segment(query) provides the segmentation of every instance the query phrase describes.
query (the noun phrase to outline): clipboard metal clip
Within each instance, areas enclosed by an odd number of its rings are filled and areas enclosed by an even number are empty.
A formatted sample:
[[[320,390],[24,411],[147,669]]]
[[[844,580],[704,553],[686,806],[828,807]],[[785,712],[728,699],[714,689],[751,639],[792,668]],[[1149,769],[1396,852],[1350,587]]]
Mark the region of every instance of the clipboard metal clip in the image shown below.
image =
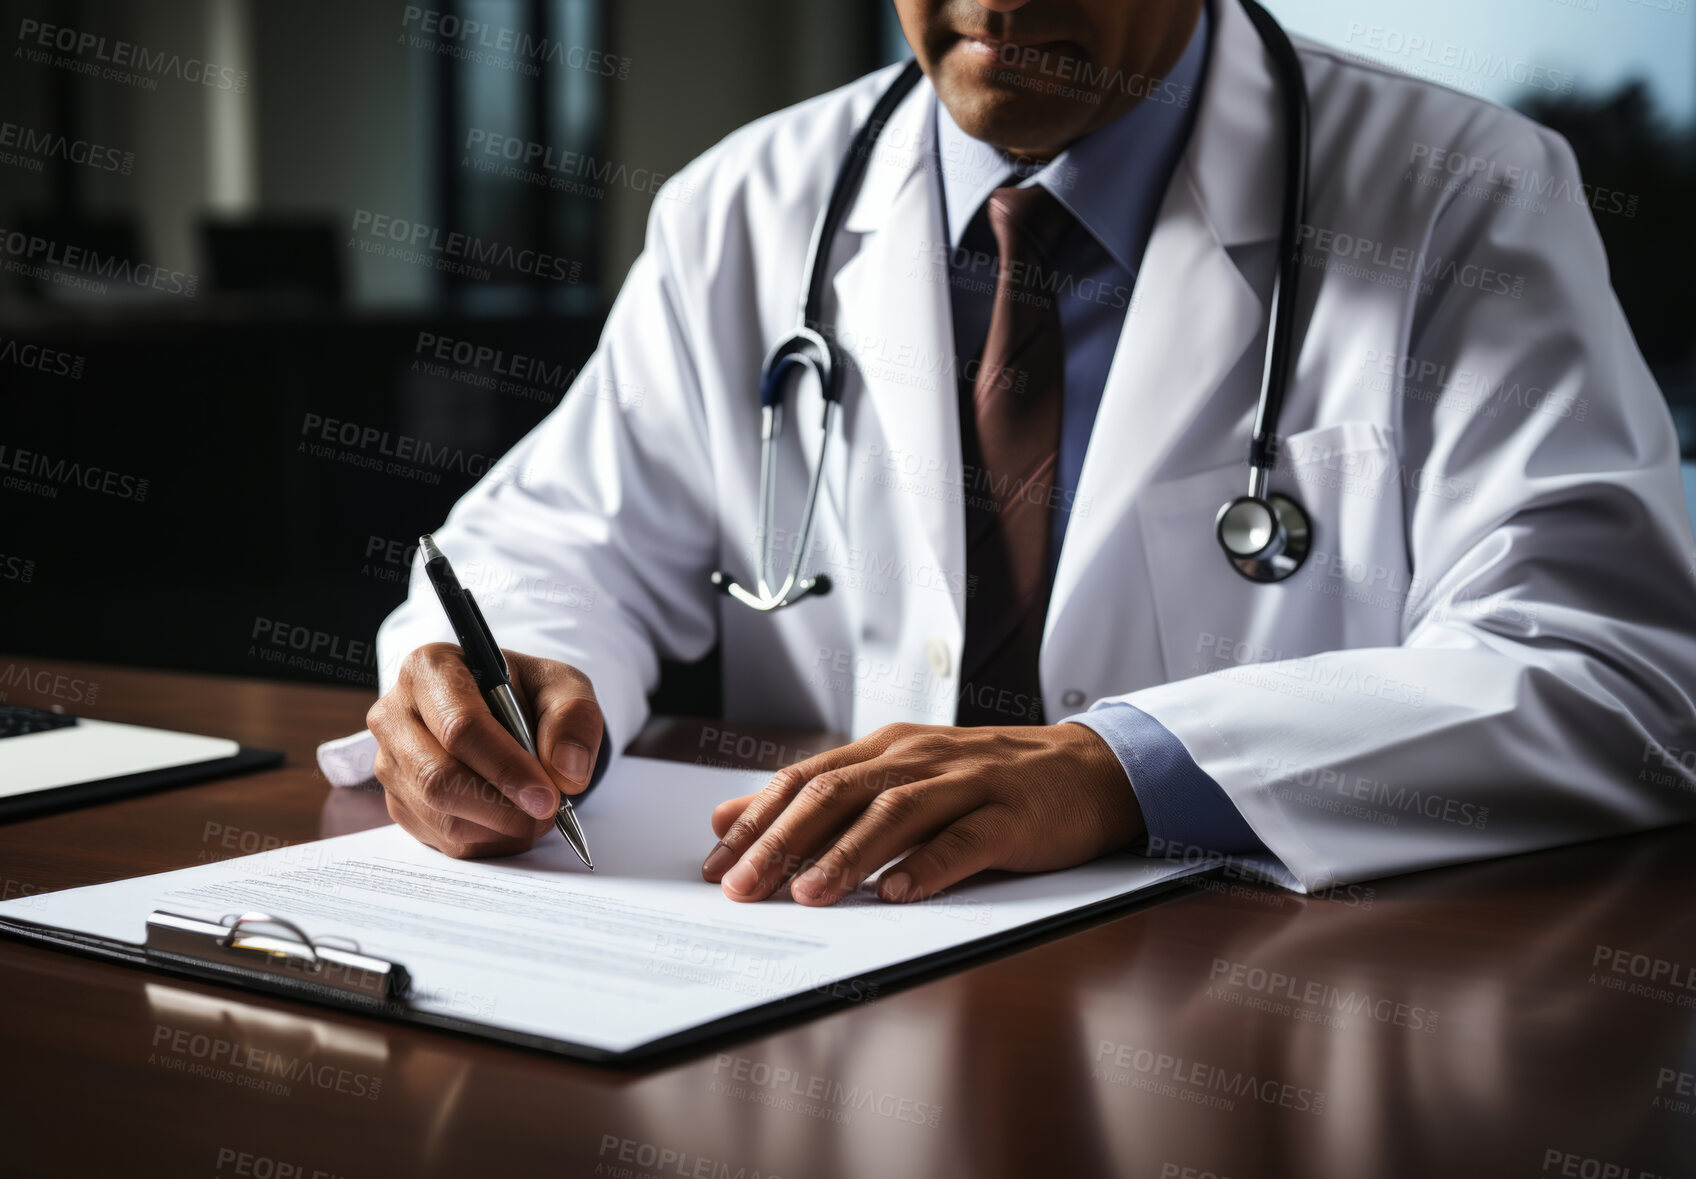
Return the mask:
[[[218,921],[155,910],[148,918],[145,951],[148,956],[209,969],[216,973],[273,979],[300,987],[331,991],[338,997],[357,996],[381,1002],[403,999],[410,988],[410,979],[404,965],[361,953],[356,942],[339,938],[312,939],[294,922],[257,912],[229,915]],[[351,949],[333,945],[333,941],[347,941]]]

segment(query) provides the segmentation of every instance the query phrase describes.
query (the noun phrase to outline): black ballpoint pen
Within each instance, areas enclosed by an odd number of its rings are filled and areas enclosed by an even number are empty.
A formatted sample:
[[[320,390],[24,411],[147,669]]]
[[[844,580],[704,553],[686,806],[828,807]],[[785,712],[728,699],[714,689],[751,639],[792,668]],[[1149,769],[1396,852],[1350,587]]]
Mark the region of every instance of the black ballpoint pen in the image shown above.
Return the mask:
[[[461,586],[454,570],[429,533],[418,540],[426,572],[459,641],[466,661],[493,715],[529,754],[540,759],[534,737],[512,690],[509,667],[472,594]],[[569,798],[563,795],[554,819],[556,827],[587,867],[594,868],[581,825]]]

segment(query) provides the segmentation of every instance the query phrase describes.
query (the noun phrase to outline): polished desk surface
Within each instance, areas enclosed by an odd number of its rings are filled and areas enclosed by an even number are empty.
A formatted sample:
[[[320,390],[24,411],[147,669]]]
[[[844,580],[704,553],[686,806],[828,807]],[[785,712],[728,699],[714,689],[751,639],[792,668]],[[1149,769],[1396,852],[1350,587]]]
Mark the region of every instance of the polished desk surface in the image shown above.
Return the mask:
[[[0,942],[0,1175],[359,1177],[442,1175],[670,1177],[971,1176],[1603,1176],[1696,1175],[1696,991],[1661,984],[1633,993],[1629,954],[1678,965],[1683,982],[1696,964],[1696,828],[1685,828],[1380,882],[1348,901],[1310,899],[1229,879],[1210,881],[1105,922],[855,1005],[637,1068],[610,1068]],[[1,658],[8,701],[216,734],[288,752],[280,769],[0,827],[0,879],[7,897],[161,871],[386,822],[379,794],[330,789],[313,768],[313,745],[358,727],[371,696],[363,691]],[[767,768],[825,746],[828,737],[672,719],[649,726],[639,748],[652,755]],[[1339,994],[1350,1014],[1296,997]]]

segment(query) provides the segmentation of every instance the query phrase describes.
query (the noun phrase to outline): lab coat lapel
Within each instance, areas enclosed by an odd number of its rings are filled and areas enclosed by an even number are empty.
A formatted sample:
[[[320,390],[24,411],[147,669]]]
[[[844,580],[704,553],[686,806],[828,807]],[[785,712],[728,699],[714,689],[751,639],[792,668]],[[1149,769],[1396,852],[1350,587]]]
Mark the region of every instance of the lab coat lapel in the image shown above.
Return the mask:
[[[843,259],[834,281],[837,340],[850,359],[850,378],[845,387],[844,422],[852,458],[838,502],[846,506],[844,528],[859,546],[888,545],[892,551],[868,551],[868,560],[884,565],[892,561],[923,562],[948,579],[957,623],[963,624],[964,527],[961,500],[962,468],[945,235],[939,185],[928,163],[932,158],[934,94],[926,81],[899,107],[883,132],[835,253]]]
[[[1122,592],[1093,584],[1090,571],[1105,546],[1122,543],[1138,496],[1172,457],[1188,428],[1265,326],[1265,309],[1226,247],[1276,239],[1279,223],[1281,186],[1283,138],[1273,80],[1260,40],[1237,3],[1216,5],[1217,22],[1206,83],[1189,145],[1174,174],[1146,249],[1086,454],[1050,600],[1044,647],[1091,640],[1087,615],[1099,615],[1102,595]],[[1199,536],[1195,543],[1212,547],[1208,537]]]

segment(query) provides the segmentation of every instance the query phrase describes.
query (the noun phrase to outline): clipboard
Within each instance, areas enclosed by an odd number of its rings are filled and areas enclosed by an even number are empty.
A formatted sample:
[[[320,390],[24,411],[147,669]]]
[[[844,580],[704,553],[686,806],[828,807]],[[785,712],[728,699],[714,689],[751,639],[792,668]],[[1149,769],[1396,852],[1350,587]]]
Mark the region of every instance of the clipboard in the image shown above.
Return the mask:
[[[402,963],[369,955],[335,937],[310,937],[293,922],[260,913],[227,916],[220,922],[155,909],[148,919],[146,943],[134,944],[0,915],[0,937],[187,979],[470,1036],[597,1064],[636,1064],[688,1050],[699,1050],[745,1032],[853,1005],[856,994],[874,996],[886,988],[916,983],[1053,939],[1137,909],[1185,887],[1212,870],[1204,869],[1046,919],[833,983],[828,992],[813,990],[779,998],[622,1051],[525,1032],[491,1023],[416,1009],[408,1003],[414,977]]]
[[[602,1063],[645,1060],[788,1019],[876,998],[881,992],[1054,937],[1150,903],[1218,866],[1208,861],[1149,860],[1127,850],[1054,874],[995,873],[911,907],[883,905],[868,888],[823,911],[778,898],[757,906],[734,905],[698,876],[700,829],[715,803],[756,783],[754,774],[628,756],[615,767],[618,790],[600,790],[586,811],[594,828],[597,872],[585,869],[564,840],[551,833],[525,854],[498,861],[452,861],[393,825],[155,874],[0,903],[0,935],[128,965]]]
[[[235,979],[255,979],[378,1003],[404,1000],[410,988],[410,976],[402,965],[359,952],[357,942],[343,947],[328,939],[313,940],[291,921],[256,912],[224,918],[221,923],[156,909],[148,918],[143,953],[149,961],[177,964],[186,969],[206,970]]]

